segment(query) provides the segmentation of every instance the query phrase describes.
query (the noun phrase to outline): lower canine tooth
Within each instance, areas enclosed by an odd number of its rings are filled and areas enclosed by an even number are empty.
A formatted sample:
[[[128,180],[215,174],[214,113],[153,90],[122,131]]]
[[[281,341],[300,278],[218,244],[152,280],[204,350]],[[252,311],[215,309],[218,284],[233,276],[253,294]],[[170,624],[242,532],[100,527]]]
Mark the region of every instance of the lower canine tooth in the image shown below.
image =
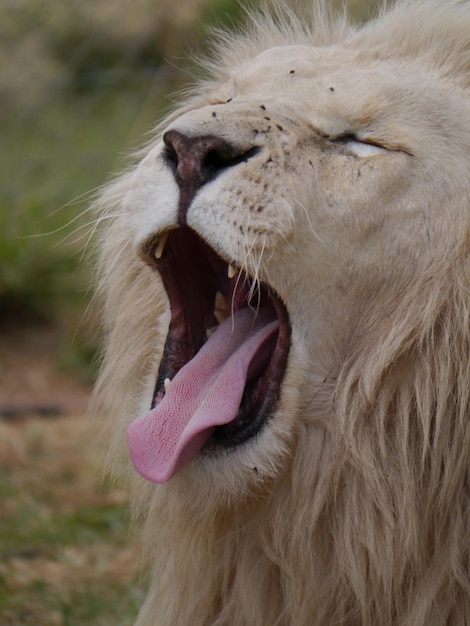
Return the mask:
[[[170,386],[171,382],[170,378],[165,378],[164,383],[164,387],[165,393],[169,391],[168,390]]]
[[[215,297],[214,312],[214,316],[219,324],[223,322],[229,316],[230,312],[230,306],[227,298],[221,292],[217,292]]]
[[[215,309],[217,310],[214,310],[214,316],[217,321],[219,324],[226,320],[229,315],[230,314],[226,311],[223,311],[219,310]]]
[[[219,291],[216,293],[215,300],[215,310],[221,311],[222,312],[229,311],[229,303],[227,298]]]

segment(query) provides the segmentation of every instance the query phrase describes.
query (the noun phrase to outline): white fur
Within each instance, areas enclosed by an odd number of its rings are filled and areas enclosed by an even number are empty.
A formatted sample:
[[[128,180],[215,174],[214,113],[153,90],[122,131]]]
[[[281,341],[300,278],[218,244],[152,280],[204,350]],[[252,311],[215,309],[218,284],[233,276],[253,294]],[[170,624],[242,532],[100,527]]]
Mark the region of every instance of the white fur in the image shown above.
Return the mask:
[[[103,236],[101,269],[107,350],[95,400],[97,410],[112,417],[106,424],[112,437],[110,459],[116,470],[130,473],[135,507],[146,521],[142,530],[152,574],[148,596],[137,621],[138,626],[323,626],[331,624],[346,626],[461,626],[470,623],[469,533],[470,529],[470,204],[470,3],[453,0],[405,0],[361,28],[331,16],[326,2],[317,2],[310,18],[282,10],[273,18],[266,12],[255,15],[243,34],[225,37],[207,66],[212,76],[160,128],[140,163],[105,192],[101,206],[116,217]],[[178,190],[164,156],[161,134],[171,128],[189,136],[216,135],[243,151],[259,146],[256,156],[227,170],[199,190],[187,212],[187,223],[228,261],[234,261],[257,279],[268,283],[285,302],[292,326],[292,344],[277,410],[256,438],[210,457],[201,453],[165,486],[150,485],[134,474],[127,457],[124,428],[149,406],[169,319],[168,302],[157,273],[144,261],[148,242],[177,224]]]

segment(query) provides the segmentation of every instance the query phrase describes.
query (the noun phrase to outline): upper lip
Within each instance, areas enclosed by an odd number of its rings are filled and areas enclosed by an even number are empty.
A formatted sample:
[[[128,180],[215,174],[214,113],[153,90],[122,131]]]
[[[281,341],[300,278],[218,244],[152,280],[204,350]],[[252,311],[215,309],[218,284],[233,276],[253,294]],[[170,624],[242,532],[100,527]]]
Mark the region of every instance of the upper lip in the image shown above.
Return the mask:
[[[225,317],[248,305],[279,321],[279,333],[267,366],[258,378],[246,387],[237,417],[231,423],[215,429],[212,440],[222,445],[231,446],[242,443],[258,432],[275,407],[279,396],[282,379],[286,368],[291,334],[288,314],[285,306],[269,286],[262,283],[255,286],[247,273],[231,266],[191,229],[187,225],[164,234],[150,245],[149,250],[160,274],[169,299],[171,317],[163,355],[160,365],[153,398],[152,407],[159,403],[165,392],[165,381],[171,380],[184,365],[195,356],[207,339],[207,333]]]

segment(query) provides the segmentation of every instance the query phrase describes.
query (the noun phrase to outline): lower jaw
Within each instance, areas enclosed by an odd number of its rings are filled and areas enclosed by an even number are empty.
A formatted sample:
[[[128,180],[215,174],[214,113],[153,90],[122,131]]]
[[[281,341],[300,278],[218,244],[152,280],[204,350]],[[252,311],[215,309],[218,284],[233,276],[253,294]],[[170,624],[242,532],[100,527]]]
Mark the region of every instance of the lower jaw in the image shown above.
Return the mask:
[[[237,417],[234,421],[226,425],[217,427],[208,443],[213,447],[232,448],[246,443],[257,436],[259,432],[263,429],[270,418],[274,408],[275,402],[269,402],[259,408],[257,412]]]

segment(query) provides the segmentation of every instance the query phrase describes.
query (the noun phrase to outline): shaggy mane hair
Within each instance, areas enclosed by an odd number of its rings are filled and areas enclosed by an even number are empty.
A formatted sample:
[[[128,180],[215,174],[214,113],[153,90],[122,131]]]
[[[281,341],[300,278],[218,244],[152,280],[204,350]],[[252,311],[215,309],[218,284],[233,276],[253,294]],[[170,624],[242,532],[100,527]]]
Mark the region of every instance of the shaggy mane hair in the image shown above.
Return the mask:
[[[142,394],[157,367],[165,338],[157,319],[167,320],[166,305],[155,291],[156,274],[136,256],[122,220],[122,201],[132,181],[132,170],[108,186],[99,202],[100,220],[107,224],[101,245],[100,284],[104,302],[106,353],[95,396],[94,410],[109,417],[104,428],[111,439],[109,461],[112,471],[129,474],[135,512],[143,520],[144,550],[153,571],[150,592],[137,621],[137,626],[319,626],[332,625],[463,626],[470,623],[470,240],[469,220],[470,156],[460,166],[462,185],[451,200],[461,218],[461,238],[442,233],[445,243],[429,270],[410,279],[409,289],[377,305],[359,322],[338,375],[320,382],[290,443],[289,461],[269,486],[261,484],[247,491],[244,485],[223,499],[219,494],[188,494],[180,475],[158,487],[135,475],[127,458],[125,428],[142,407]],[[170,119],[198,106],[205,91],[226,80],[231,71],[261,51],[272,46],[298,44],[325,46],[339,45],[361,51],[365,58],[411,61],[457,92],[468,110],[468,90],[470,86],[470,2],[454,0],[406,0],[384,10],[363,26],[352,25],[344,15],[335,18],[326,1],[316,3],[309,19],[285,9],[254,12],[242,33],[220,37],[212,58],[204,64],[211,77],[200,84]],[[458,140],[470,150],[470,117],[467,133]],[[449,145],[441,154],[444,169]],[[159,137],[168,119],[155,131]]]

